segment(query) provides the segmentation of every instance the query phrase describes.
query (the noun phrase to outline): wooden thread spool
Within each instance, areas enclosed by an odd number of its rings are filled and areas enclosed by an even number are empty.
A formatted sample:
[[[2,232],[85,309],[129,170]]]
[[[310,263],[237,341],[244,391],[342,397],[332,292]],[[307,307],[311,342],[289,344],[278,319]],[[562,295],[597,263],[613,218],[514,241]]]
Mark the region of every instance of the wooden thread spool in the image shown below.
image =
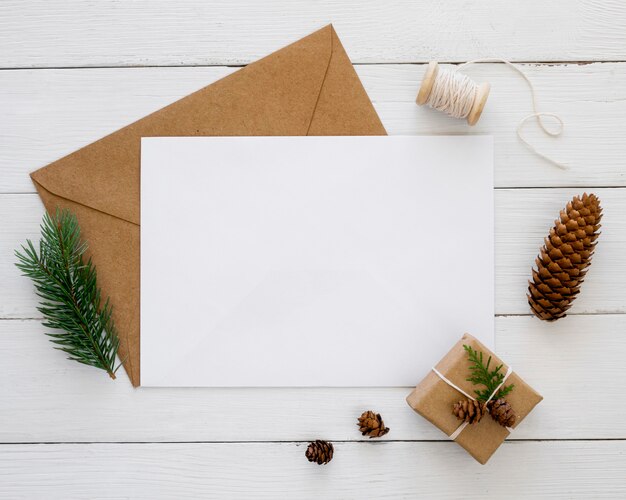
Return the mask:
[[[470,111],[465,118],[470,126],[476,125],[481,115],[490,91],[490,83],[482,83],[477,85],[472,106]],[[419,92],[416,101],[418,105],[423,105],[427,103],[439,71],[439,66],[437,62],[430,62],[423,78]]]

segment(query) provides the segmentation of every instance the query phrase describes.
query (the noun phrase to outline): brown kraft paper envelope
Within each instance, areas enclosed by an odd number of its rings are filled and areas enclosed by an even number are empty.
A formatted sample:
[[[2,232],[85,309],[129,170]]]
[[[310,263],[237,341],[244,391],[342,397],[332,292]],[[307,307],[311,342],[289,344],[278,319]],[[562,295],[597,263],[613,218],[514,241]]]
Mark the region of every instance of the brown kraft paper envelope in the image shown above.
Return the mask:
[[[77,217],[92,258],[97,268],[99,285],[114,307],[113,315],[120,339],[119,356],[134,386],[140,385],[139,318],[140,246],[140,138],[146,136],[233,136],[322,135],[386,135],[385,130],[332,26],[328,25],[320,30],[51,164],[32,173],[31,177],[48,212],[54,212],[57,207],[70,209]],[[172,342],[176,342],[176,332],[171,332]]]
[[[427,375],[407,397],[407,402],[414,410],[441,430],[448,436],[452,435],[461,423],[452,413],[452,405],[466,397],[450,386],[431,370]],[[446,355],[445,355],[435,368],[450,381],[470,395],[475,396],[474,390],[478,388],[468,381],[470,364],[463,346],[468,345],[482,353],[486,361],[492,355],[491,367],[503,364],[503,374],[508,369],[508,365],[504,364],[497,356],[471,335],[465,334]],[[485,464],[510,433],[506,428],[499,425],[490,416],[486,415],[477,424],[467,425],[455,441],[481,464]],[[513,429],[522,421],[543,398],[513,371],[506,381],[506,385],[515,384],[513,391],[506,396],[506,400],[510,403],[517,416]]]

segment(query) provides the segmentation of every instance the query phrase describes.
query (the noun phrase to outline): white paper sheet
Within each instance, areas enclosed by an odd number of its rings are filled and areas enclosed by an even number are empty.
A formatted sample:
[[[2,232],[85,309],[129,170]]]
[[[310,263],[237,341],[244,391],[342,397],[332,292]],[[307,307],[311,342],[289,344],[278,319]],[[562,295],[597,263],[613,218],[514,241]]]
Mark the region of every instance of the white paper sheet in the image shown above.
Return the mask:
[[[485,136],[439,136],[435,137],[259,137],[143,138],[141,157],[141,385],[146,386],[406,386],[415,385],[466,331],[492,348],[494,343],[494,242],[492,138]]]

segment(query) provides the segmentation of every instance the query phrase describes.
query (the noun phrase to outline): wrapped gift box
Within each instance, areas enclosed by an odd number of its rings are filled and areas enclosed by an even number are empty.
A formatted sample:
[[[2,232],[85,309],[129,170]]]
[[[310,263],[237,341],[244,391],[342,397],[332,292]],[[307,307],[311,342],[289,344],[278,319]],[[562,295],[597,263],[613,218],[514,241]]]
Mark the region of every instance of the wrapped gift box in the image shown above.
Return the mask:
[[[453,436],[462,423],[452,412],[453,404],[467,397],[446,382],[433,369],[407,397],[408,404],[418,413],[440,429],[448,436]],[[484,389],[484,386],[477,386],[466,380],[470,375],[470,362],[463,346],[468,345],[478,352],[482,352],[485,362],[492,356],[490,368],[503,364],[502,373],[506,373],[508,366],[500,360],[497,356],[471,335],[465,334],[434,368],[449,381],[468,394],[475,396],[475,389]],[[510,433],[508,429],[500,425],[487,414],[477,423],[468,425],[453,439],[481,464],[485,464]],[[514,389],[504,398],[510,403],[517,417],[513,428],[517,427],[532,410],[543,398],[518,375],[513,371],[506,380],[506,385],[514,384]]]

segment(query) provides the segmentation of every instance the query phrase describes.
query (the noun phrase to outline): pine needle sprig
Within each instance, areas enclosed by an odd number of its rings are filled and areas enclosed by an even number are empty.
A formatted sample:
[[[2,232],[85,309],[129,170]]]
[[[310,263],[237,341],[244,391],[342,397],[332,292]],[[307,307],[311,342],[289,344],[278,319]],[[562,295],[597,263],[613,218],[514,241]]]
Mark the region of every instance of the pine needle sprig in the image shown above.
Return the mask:
[[[478,401],[487,401],[499,385],[503,382],[505,374],[501,372],[503,365],[496,366],[493,370],[489,370],[492,359],[490,355],[485,366],[483,359],[483,353],[475,350],[470,346],[463,345],[464,350],[468,353],[468,358],[471,363],[470,370],[471,376],[466,379],[476,385],[483,385],[487,388],[483,390],[475,390]],[[504,397],[513,390],[514,384],[506,386],[503,385],[491,399],[494,400]]]
[[[86,263],[83,257],[88,247],[86,242],[81,242],[79,225],[75,216],[67,210],[57,211],[53,217],[45,213],[41,227],[41,237],[38,253],[30,239],[15,254],[18,260],[16,265],[24,275],[34,282],[36,293],[42,299],[37,310],[44,315],[43,325],[54,331],[47,333],[58,349],[68,354],[69,359],[104,370],[113,378],[121,365],[115,366],[119,342],[112,316],[112,308],[108,299],[102,304],[101,292],[97,285],[97,272],[90,258]]]

